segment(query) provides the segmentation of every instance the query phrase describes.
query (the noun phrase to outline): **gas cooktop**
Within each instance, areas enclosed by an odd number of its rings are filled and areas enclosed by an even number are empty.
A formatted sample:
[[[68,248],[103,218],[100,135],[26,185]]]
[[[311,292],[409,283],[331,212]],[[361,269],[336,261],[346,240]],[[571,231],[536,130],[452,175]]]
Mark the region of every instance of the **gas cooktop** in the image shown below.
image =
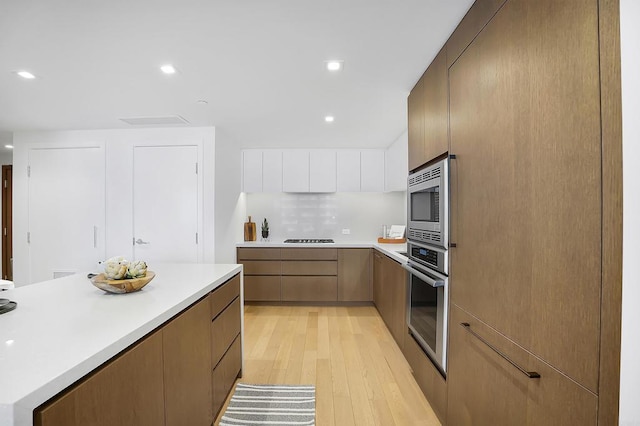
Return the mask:
[[[283,242],[286,243],[334,243],[334,239],[287,239]]]

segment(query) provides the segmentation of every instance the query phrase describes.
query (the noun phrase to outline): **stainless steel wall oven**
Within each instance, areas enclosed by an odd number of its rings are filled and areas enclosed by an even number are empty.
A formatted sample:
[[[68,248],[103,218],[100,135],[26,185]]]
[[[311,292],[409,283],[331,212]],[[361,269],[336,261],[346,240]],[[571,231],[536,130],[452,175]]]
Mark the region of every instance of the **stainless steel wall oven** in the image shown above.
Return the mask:
[[[409,260],[405,268],[409,273],[407,312],[407,320],[410,334],[422,348],[442,375],[446,377],[447,360],[446,355],[447,349],[448,299],[449,295],[448,274],[448,233],[449,193],[448,158],[408,175],[408,211],[407,251]]]

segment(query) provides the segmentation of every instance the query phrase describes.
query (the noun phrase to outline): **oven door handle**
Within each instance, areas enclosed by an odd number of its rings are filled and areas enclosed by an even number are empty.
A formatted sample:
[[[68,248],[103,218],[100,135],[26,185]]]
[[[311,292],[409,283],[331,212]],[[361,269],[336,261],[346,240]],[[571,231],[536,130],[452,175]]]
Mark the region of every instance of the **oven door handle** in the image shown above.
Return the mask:
[[[443,287],[445,284],[443,280],[437,280],[413,268],[407,264],[402,264],[402,267],[407,270],[410,274],[414,275],[433,287],[435,288],[439,287]]]

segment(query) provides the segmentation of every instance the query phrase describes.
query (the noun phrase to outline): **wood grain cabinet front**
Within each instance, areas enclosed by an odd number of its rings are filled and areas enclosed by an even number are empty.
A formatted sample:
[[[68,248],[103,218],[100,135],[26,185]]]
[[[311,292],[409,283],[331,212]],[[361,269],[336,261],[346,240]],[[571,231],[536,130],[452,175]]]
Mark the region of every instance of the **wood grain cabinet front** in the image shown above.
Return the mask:
[[[34,425],[39,426],[109,426],[113,425],[132,426],[183,425],[210,426],[214,419],[213,414],[219,410],[212,401],[224,401],[241,369],[242,361],[240,326],[241,322],[239,297],[240,276],[236,275],[209,295],[204,297],[114,358],[34,411]]]
[[[149,336],[61,395],[37,409],[34,413],[34,426],[83,426],[89,424],[97,426],[121,425],[126,426],[155,426],[164,424],[164,390],[163,379],[162,332],[158,331]]]
[[[373,282],[374,296],[374,302],[381,316],[398,345],[402,349],[404,345],[405,336],[408,329],[406,318],[407,290],[407,273],[399,263],[380,253],[374,250]]]
[[[355,248],[351,249],[338,249],[338,300],[357,302],[372,301],[371,258],[372,249],[364,249]]]
[[[451,312],[449,353],[447,425],[519,425],[542,426],[551,425],[597,425],[597,396],[536,357],[463,310],[453,304]]]
[[[451,152],[457,156],[452,170],[457,183],[450,196],[458,201],[450,216],[456,224],[456,248],[450,250],[452,301],[592,391],[597,392],[599,380],[600,324],[602,277],[602,209],[600,101],[598,31],[598,2],[587,0],[553,1],[508,0],[449,69]]]

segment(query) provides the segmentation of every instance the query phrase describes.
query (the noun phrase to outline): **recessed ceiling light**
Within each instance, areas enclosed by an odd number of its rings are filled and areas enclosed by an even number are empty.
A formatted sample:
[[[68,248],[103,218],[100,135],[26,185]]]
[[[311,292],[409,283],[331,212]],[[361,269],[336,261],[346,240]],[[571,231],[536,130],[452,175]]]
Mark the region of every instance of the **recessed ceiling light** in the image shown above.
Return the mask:
[[[9,149],[13,149],[13,145],[5,145],[5,148]]]
[[[35,79],[35,75],[27,71],[18,71],[17,74],[22,77],[26,79]]]
[[[332,116],[326,116],[325,119],[325,121],[331,123],[329,122],[334,122],[334,117]]]
[[[337,60],[329,60],[331,61],[326,61],[326,64],[327,70],[335,72],[341,70],[343,66],[343,61]]]
[[[163,73],[168,74],[175,74],[176,72],[176,70],[174,66],[170,64],[166,64],[160,67]]]
[[[200,99],[202,100],[198,100],[196,103],[200,105],[207,105],[208,103],[208,101],[204,100]]]

